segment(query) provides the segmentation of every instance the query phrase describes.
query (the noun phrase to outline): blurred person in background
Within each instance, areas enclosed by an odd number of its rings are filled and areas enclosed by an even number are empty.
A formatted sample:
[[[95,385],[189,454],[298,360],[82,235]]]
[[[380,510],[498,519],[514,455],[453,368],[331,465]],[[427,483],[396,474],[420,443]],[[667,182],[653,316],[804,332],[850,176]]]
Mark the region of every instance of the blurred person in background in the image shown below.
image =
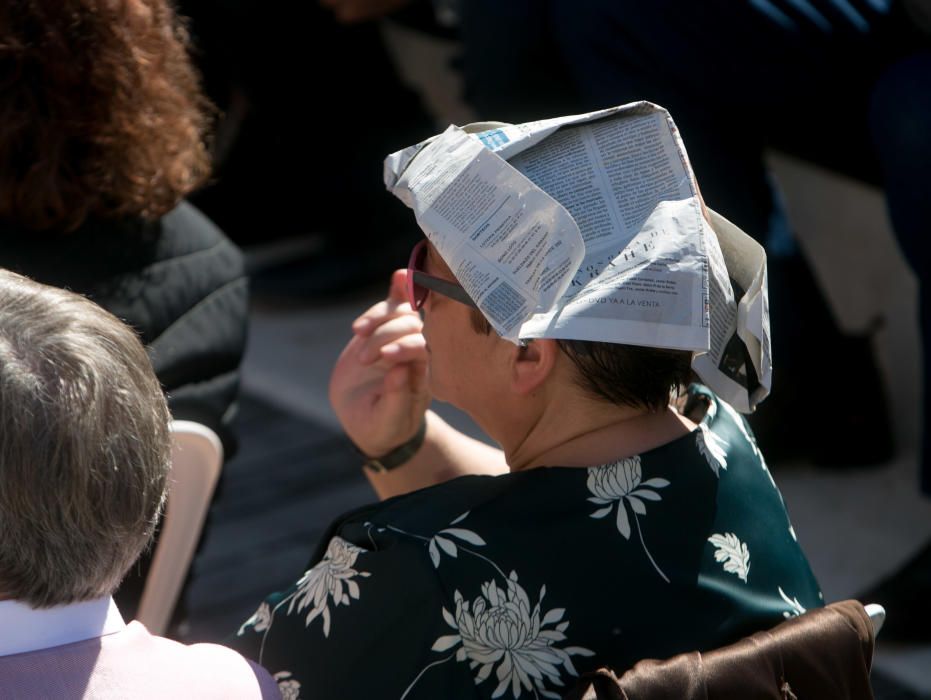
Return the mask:
[[[166,0],[13,0],[0,5],[0,207],[0,266],[86,295],[133,327],[146,346],[175,418],[204,423],[220,435],[229,456],[235,445],[231,431],[247,324],[247,286],[241,253],[209,220],[183,199],[206,180],[210,168],[206,141],[212,113],[189,58],[187,31]],[[144,570],[121,590],[124,612],[131,616],[144,576]]]
[[[404,257],[417,237],[401,205],[384,196],[380,175],[381,156],[398,142],[420,140],[434,131],[434,122],[413,90],[405,85],[378,25],[372,21],[343,26],[315,2],[268,5],[257,0],[184,0],[180,10],[191,19],[191,31],[209,95],[226,113],[217,126],[216,179],[192,199],[237,243],[272,255],[254,257],[256,267],[250,271],[255,292],[290,298],[318,298],[356,291],[363,285],[381,281]]]

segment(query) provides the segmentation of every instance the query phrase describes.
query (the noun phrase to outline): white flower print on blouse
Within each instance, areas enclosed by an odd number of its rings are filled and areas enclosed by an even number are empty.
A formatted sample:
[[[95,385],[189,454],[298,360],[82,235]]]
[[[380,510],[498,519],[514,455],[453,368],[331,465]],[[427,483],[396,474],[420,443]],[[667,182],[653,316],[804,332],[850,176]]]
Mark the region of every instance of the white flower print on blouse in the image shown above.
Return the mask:
[[[716,476],[720,476],[720,470],[727,469],[726,453],[727,443],[710,429],[706,422],[700,422],[698,428],[695,432],[696,442],[699,452],[703,455]]]
[[[440,550],[455,559],[458,555],[458,548],[453,539],[454,538],[475,546],[485,546],[485,541],[473,531],[462,528],[450,527],[440,531],[428,541],[428,551],[432,562],[435,568],[439,568],[441,560]],[[451,521],[450,525],[457,525],[469,515],[469,510]]]
[[[254,632],[261,632],[266,630],[270,625],[272,613],[268,603],[262,602],[254,614],[242,624],[237,633],[238,636],[242,636],[246,628],[251,626]]]
[[[469,603],[457,588],[454,592],[455,614],[441,606],[442,619],[457,633],[438,637],[430,650],[439,653],[450,652],[445,657],[427,664],[416,676],[400,698],[404,700],[429,669],[451,661],[468,663],[475,672],[475,684],[486,682],[494,670],[497,683],[492,698],[499,698],[510,689],[513,698],[519,698],[523,691],[530,691],[534,697],[560,698],[561,694],[547,689],[546,684],[562,688],[564,674],[574,677],[578,675],[570,656],[593,656],[594,652],[578,646],[560,648],[555,644],[565,641],[569,620],[564,621],[565,609],[557,608],[544,612],[541,608],[547,588],[543,585],[537,602],[533,607],[514,570],[507,576],[494,561],[462,543],[482,547],[487,542],[474,531],[457,526],[469,515],[468,511],[451,521],[450,526],[429,537],[407,532],[390,525],[379,527],[367,522],[369,527],[397,532],[425,542],[433,565],[439,568],[440,552],[456,558],[462,553],[488,564],[504,584],[504,589],[493,579],[481,585],[481,594]]]
[[[330,600],[335,606],[348,605],[352,599],[359,599],[360,591],[358,583],[353,578],[370,576],[370,572],[358,571],[353,568],[360,553],[365,553],[363,549],[335,535],[331,540],[323,559],[304,574],[297,584],[297,589],[289,598],[288,615],[296,609],[298,613],[307,608],[311,608],[307,615],[305,625],[309,626],[316,617],[322,617],[324,637],[329,637],[331,620],[329,606]]]
[[[714,557],[717,562],[724,562],[723,568],[725,572],[732,573],[738,576],[744,583],[748,583],[748,576],[750,568],[750,554],[747,545],[743,542],[733,533],[714,534],[706,540],[715,547]]]
[[[273,677],[278,684],[278,688],[283,700],[300,700],[300,690],[301,686],[300,682],[293,678],[291,672],[287,671],[276,672]]]
[[[784,592],[782,588],[778,587],[779,594],[789,607],[789,610],[783,612],[783,617],[787,619],[798,616],[807,612],[805,608],[801,604],[796,597],[791,598]]]
[[[453,558],[458,558],[459,551],[463,551],[481,558],[485,557],[465,547],[463,543],[479,547],[486,546],[485,540],[473,531],[460,527],[448,527],[441,530],[431,537],[426,537],[409,532],[391,525],[377,526],[370,522],[363,523],[368,528],[381,532],[388,530],[423,541],[426,545],[432,563],[435,568],[439,568],[441,563],[441,552]],[[450,521],[450,526],[456,525],[463,521],[471,512],[467,511]],[[459,544],[454,540],[459,540]]]
[[[569,621],[563,621],[565,609],[556,607],[544,613],[541,608],[547,587],[542,587],[537,603],[532,608],[530,598],[518,581],[518,574],[513,570],[505,580],[506,588],[502,588],[493,580],[482,584],[481,593],[470,604],[457,589],[454,593],[455,613],[442,609],[443,619],[457,633],[438,637],[431,651],[444,652],[456,649],[455,653],[424,668],[402,696],[403,700],[427,670],[454,657],[457,662],[468,661],[475,674],[475,684],[480,684],[489,679],[493,671],[497,682],[492,698],[501,697],[510,690],[512,698],[519,698],[524,690],[543,697],[558,699],[563,695],[546,688],[546,683],[560,688],[565,685],[563,674],[576,678],[578,674],[571,660],[571,656],[593,656],[595,652],[576,646],[561,648],[555,644],[565,641]]]
[[[641,460],[639,455],[610,464],[588,468],[587,488],[594,495],[587,500],[593,503],[605,506],[590,514],[590,517],[598,519],[606,517],[617,505],[616,522],[617,528],[624,538],[629,540],[631,532],[630,520],[626,509],[625,502],[630,505],[641,543],[648,558],[661,577],[668,583],[669,580],[656,563],[645,544],[638,516],[646,516],[645,500],[657,502],[662,500],[660,495],[653,490],[666,487],[671,483],[664,478],[653,478],[641,483],[642,475]]]
[[[322,617],[324,636],[328,638],[331,626],[330,601],[335,606],[348,606],[352,600],[360,599],[360,588],[354,578],[370,577],[370,572],[359,571],[354,568],[358,555],[367,551],[335,535],[329,542],[326,553],[319,563],[304,573],[295,586],[295,590],[270,609],[268,604],[263,602],[258,609],[240,628],[237,633],[241,637],[250,626],[254,632],[263,634],[257,661],[262,664],[266,640],[275,620],[275,615],[282,606],[288,604],[287,615],[310,608],[305,621],[307,627],[318,617]]]

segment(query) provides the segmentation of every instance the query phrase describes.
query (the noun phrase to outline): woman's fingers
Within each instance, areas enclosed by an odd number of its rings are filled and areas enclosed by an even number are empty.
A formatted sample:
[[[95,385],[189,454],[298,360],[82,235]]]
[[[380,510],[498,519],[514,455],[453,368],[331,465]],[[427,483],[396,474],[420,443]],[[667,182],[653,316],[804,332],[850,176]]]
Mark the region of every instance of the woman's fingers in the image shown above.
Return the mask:
[[[426,359],[426,343],[422,335],[418,333],[405,336],[380,347],[380,359],[384,359],[393,364],[416,362],[424,362]]]
[[[416,386],[421,383],[420,376],[423,372],[423,366],[416,364],[395,365],[385,376],[382,394],[379,401],[379,409],[383,416],[390,417],[388,423],[392,431],[405,432],[405,424],[408,431],[413,432],[419,426],[421,418],[430,400],[429,394],[415,390]],[[404,435],[398,444],[411,436]]]
[[[390,392],[394,392],[402,390],[410,383],[409,368],[403,365],[396,365],[385,375],[384,384],[385,388]]]
[[[352,325],[353,332],[357,335],[367,336],[372,334],[381,324],[403,315],[409,315],[419,318],[419,314],[412,309],[408,301],[406,284],[407,276],[407,270],[400,269],[393,272],[387,298],[373,306],[357,318]]]
[[[420,316],[418,312],[413,311],[407,302],[399,303],[386,300],[376,304],[353,321],[352,330],[355,335],[368,336],[375,332],[381,325],[396,318],[403,317],[409,317],[420,320]]]
[[[382,358],[382,350],[385,346],[394,344],[408,336],[416,336],[411,340],[405,342],[404,347],[412,347],[414,343],[422,342],[421,330],[422,324],[419,317],[408,314],[391,319],[382,323],[373,330],[371,334],[366,337],[360,335],[361,343],[358,349],[358,361],[362,364],[370,364]]]

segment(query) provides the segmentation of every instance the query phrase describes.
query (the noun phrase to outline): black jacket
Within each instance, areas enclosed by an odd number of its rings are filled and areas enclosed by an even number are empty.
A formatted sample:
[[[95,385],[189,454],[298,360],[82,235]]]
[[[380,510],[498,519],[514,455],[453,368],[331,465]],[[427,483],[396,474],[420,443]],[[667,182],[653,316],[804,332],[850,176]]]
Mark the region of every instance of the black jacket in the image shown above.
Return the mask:
[[[88,221],[75,232],[64,234],[27,232],[0,220],[0,265],[42,282],[84,294],[135,328],[148,350],[157,375],[169,397],[173,417],[201,422],[219,432],[228,456],[235,445],[229,427],[233,415],[239,379],[238,370],[245,347],[248,307],[248,286],[241,253],[212,222],[191,205],[184,202],[159,220]]]

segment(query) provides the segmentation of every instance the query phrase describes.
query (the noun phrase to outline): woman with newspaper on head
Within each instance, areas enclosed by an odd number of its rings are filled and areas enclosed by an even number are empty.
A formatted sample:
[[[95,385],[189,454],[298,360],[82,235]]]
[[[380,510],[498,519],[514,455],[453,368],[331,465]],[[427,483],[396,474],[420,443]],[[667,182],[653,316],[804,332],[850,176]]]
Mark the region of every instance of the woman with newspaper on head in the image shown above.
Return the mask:
[[[717,647],[823,604],[819,587],[796,540],[779,492],[742,416],[769,392],[770,372],[764,255],[758,245],[702,204],[679,134],[666,111],[644,102],[600,112],[515,126],[483,124],[449,131],[386,159],[386,183],[414,212],[427,237],[413,250],[408,269],[394,272],[387,298],[355,319],[352,337],[332,371],[331,402],[382,502],[341,517],[301,578],[289,590],[270,596],[241,628],[235,646],[270,669],[290,696],[418,698],[561,697],[579,673],[606,665],[620,672],[639,659]],[[434,397],[464,409],[499,447],[494,448],[461,434],[428,409]],[[687,384],[695,372],[707,385]]]

